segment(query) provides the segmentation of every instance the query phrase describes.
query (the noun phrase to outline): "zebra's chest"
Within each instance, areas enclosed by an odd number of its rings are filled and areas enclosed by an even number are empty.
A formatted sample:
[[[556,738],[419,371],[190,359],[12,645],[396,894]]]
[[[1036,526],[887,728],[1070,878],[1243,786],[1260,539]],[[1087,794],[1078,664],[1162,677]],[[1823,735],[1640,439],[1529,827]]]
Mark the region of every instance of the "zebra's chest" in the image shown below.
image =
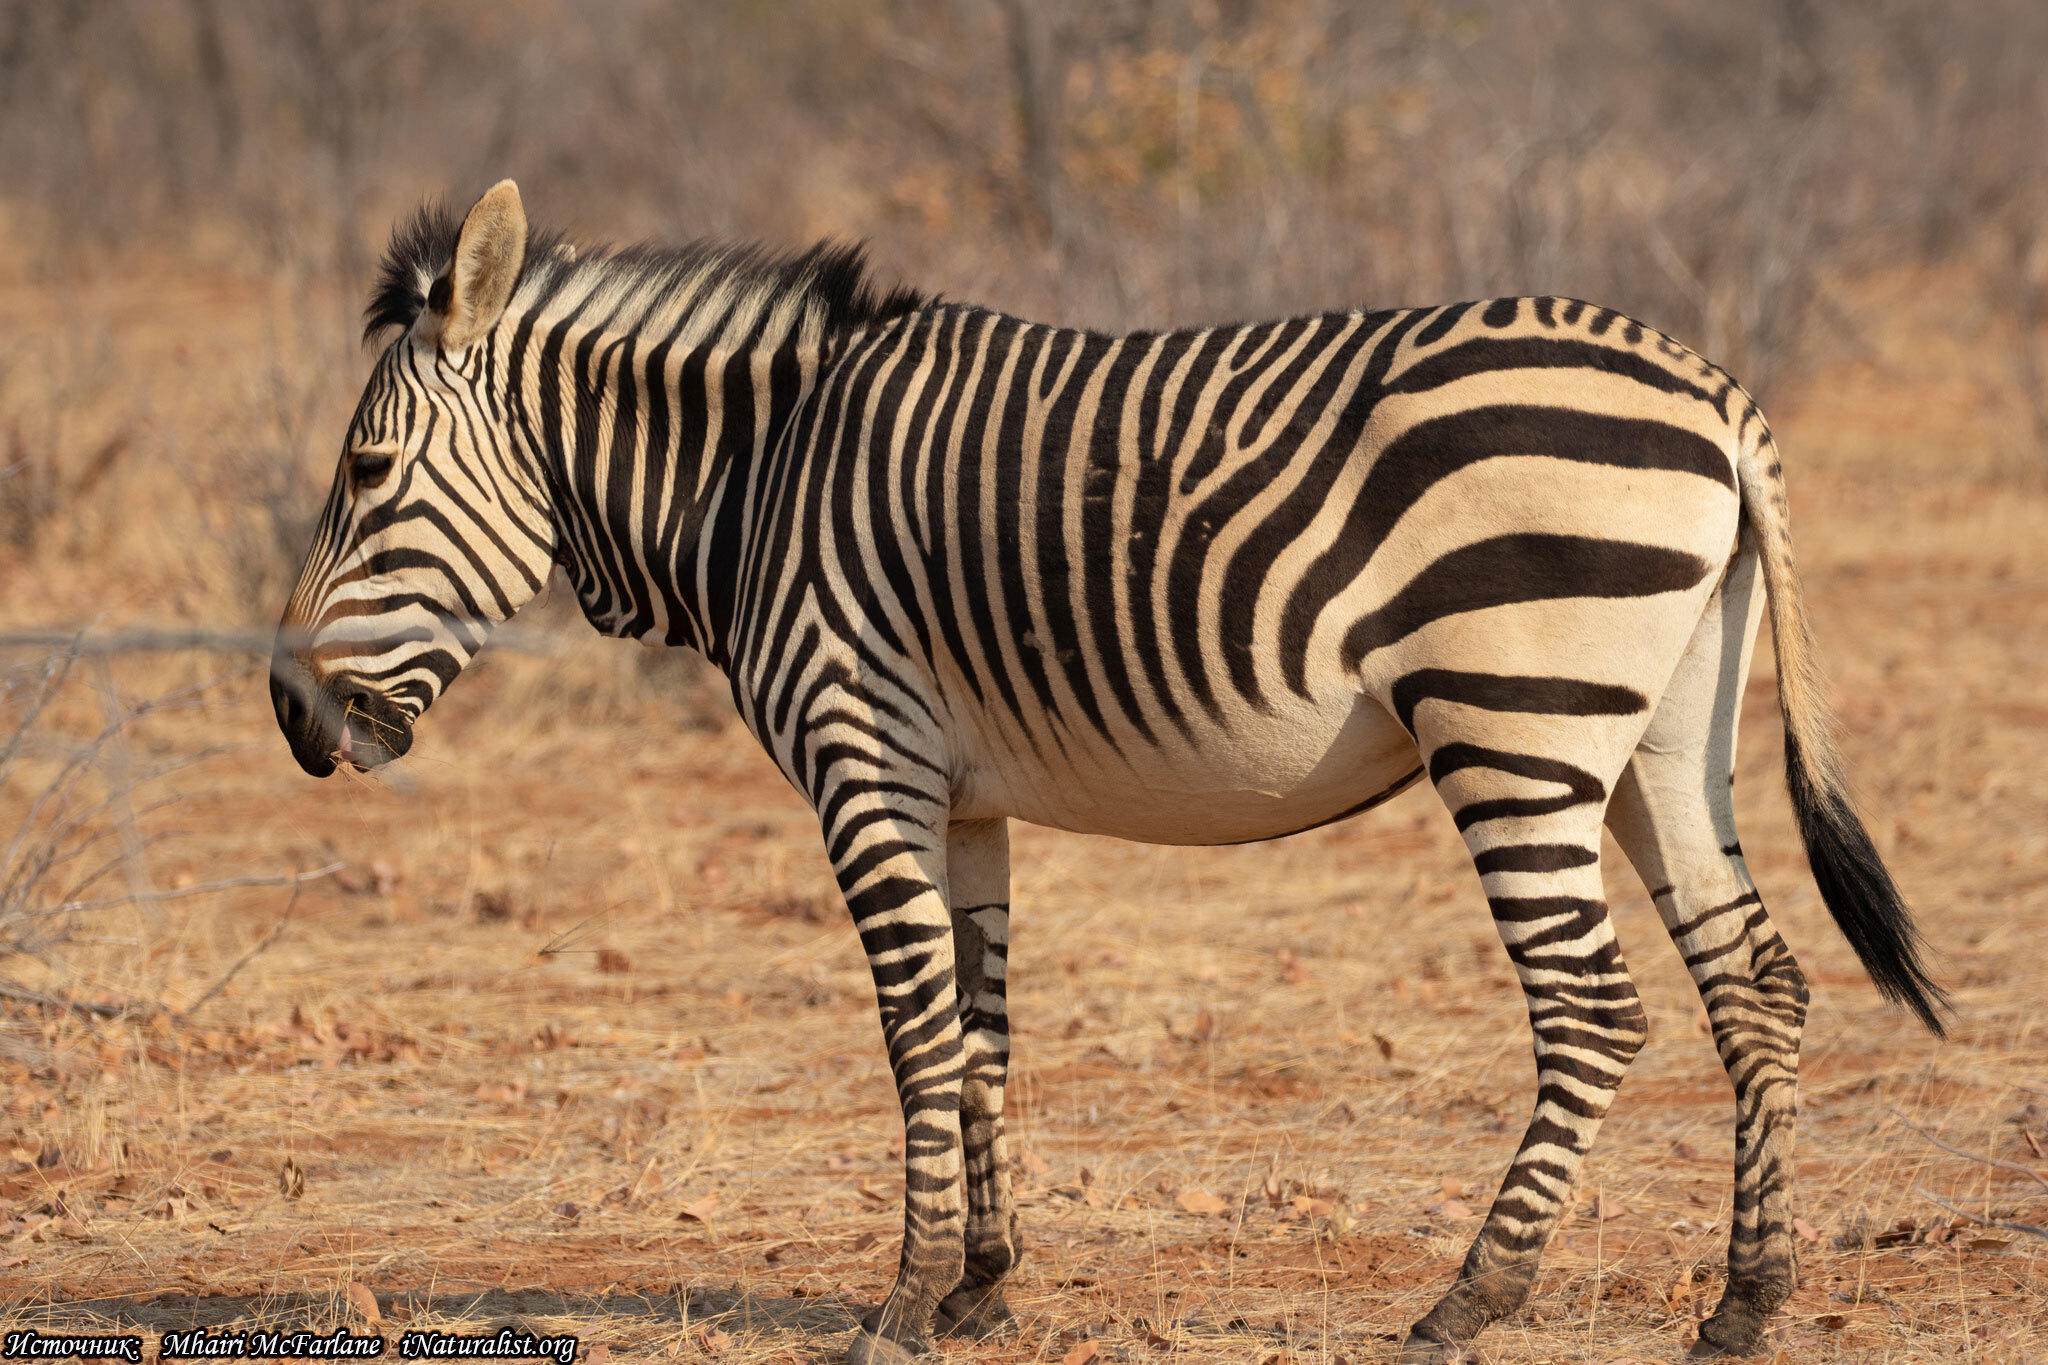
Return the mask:
[[[1244,842],[1284,836],[1367,808],[1404,787],[1421,766],[1412,740],[1383,708],[1368,697],[1349,697],[1315,705],[1304,703],[1270,713],[1227,714],[1221,720],[1205,715],[1148,742],[1131,737],[1110,738],[1090,729],[1030,738],[986,715],[961,742],[955,818],[1010,817],[1056,828],[1152,843],[1190,845]]]

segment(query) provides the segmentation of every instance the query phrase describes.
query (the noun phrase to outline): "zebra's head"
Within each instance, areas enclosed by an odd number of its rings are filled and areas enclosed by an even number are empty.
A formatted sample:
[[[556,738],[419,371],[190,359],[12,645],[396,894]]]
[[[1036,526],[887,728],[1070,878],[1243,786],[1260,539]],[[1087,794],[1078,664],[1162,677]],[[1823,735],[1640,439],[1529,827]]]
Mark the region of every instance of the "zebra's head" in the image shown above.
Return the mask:
[[[537,594],[554,558],[556,531],[544,488],[515,441],[506,405],[505,343],[498,331],[521,275],[529,232],[517,188],[507,179],[486,192],[456,229],[450,216],[424,211],[396,235],[369,318],[371,333],[396,323],[405,329],[382,353],[350,423],[333,488],[283,615],[271,665],[271,691],[277,719],[298,763],[313,776],[328,776],[339,762],[374,767],[407,752],[413,725],[481,646],[489,631]]]

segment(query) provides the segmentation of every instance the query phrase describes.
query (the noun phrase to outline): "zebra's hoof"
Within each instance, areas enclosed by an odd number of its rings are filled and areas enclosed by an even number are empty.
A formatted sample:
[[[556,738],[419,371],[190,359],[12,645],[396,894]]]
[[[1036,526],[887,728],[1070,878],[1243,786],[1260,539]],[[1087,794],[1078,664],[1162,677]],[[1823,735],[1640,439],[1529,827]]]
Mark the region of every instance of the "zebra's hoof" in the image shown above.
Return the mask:
[[[1403,1342],[1399,1359],[1400,1365],[1442,1365],[1459,1360],[1463,1354],[1463,1349],[1460,1345],[1436,1340],[1411,1331]]]
[[[941,1302],[935,1313],[935,1330],[938,1335],[985,1341],[1013,1335],[1017,1326],[1015,1317],[999,1287],[992,1285],[956,1289]]]
[[[1688,1360],[1727,1360],[1755,1356],[1763,1354],[1762,1321],[1749,1314],[1731,1313],[1718,1313],[1702,1322],[1696,1340],[1688,1353]]]
[[[847,1365],[905,1365],[930,1350],[929,1344],[918,1341],[901,1342],[877,1335],[864,1327],[855,1333],[846,1357]]]

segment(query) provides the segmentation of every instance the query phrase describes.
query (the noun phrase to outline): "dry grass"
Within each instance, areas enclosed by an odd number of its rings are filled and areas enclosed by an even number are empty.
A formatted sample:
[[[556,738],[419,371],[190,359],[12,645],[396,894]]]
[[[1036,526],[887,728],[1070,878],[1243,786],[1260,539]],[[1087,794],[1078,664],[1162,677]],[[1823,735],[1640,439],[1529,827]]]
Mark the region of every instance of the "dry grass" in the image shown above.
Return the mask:
[[[626,647],[587,641],[562,657],[498,657],[473,672],[424,726],[413,758],[382,784],[301,777],[273,732],[259,676],[238,684],[199,720],[144,721],[132,741],[145,757],[226,742],[235,750],[181,774],[148,868],[161,887],[346,861],[344,875],[308,889],[285,932],[193,1018],[100,1019],[9,1004],[0,1038],[0,1326],[361,1323],[349,1287],[373,1290],[386,1327],[524,1324],[637,1356],[829,1360],[895,1270],[899,1126],[865,969],[801,805],[737,728],[707,729],[698,685]],[[1426,791],[1351,823],[1264,847],[1170,851],[1019,829],[1012,990],[1019,1040],[1011,1107],[1030,1250],[1014,1296],[1027,1325],[1015,1344],[945,1347],[958,1360],[1060,1359],[1091,1337],[1105,1359],[1378,1360],[1448,1281],[1524,1125],[1532,1082],[1522,1005],[1453,830]],[[1740,787],[1746,843],[1774,914],[1815,981],[1802,1131],[1803,1284],[1771,1341],[1790,1360],[2021,1362],[2048,1357],[2048,1244],[1961,1227],[1924,1196],[2040,1222],[2044,1203],[2024,1178],[1944,1153],[1901,1125],[1899,1114],[1961,1148],[2036,1166],[2048,1129],[2047,833],[2048,485],[2004,454],[2013,413],[1982,400],[1980,348],[1943,339],[1939,280],[1856,286],[1878,353],[1819,375],[1778,410],[1815,618],[1833,666],[1848,755],[1880,839],[1948,962],[1962,1014],[1945,1047],[1880,1007],[1807,881],[1778,779],[1775,707],[1767,671],[1751,688]],[[1639,887],[1617,858],[1611,892],[1653,1025],[1526,1311],[1485,1338],[1488,1361],[1675,1360],[1716,1293],[1728,1217],[1731,1104],[1691,989]],[[227,610],[239,589],[201,545],[170,608],[142,566],[173,564],[190,469],[146,468],[59,543],[0,562],[0,623]],[[159,906],[25,979],[79,999],[191,1001],[276,926],[285,893],[260,888]],[[123,303],[127,372],[184,375],[166,319],[190,302],[160,294]],[[263,298],[212,299],[223,356],[263,330]],[[162,692],[202,666],[155,656],[115,667],[127,695]],[[191,391],[177,420],[198,433],[238,398]],[[13,828],[23,788],[0,788],[0,831]],[[301,1198],[278,1190],[288,1160],[304,1173]]]

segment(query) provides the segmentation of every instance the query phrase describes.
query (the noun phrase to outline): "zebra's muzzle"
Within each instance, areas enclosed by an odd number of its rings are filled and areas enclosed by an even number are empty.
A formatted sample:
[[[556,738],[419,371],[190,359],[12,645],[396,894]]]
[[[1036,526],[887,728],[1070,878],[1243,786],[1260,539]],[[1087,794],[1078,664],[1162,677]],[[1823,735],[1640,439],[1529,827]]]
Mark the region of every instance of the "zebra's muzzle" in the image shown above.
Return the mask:
[[[273,656],[270,685],[273,707],[280,728],[301,768],[313,777],[328,777],[342,762],[358,770],[378,767],[403,754],[410,747],[411,729],[408,717],[379,695],[343,680],[321,680],[299,659],[283,651]]]

